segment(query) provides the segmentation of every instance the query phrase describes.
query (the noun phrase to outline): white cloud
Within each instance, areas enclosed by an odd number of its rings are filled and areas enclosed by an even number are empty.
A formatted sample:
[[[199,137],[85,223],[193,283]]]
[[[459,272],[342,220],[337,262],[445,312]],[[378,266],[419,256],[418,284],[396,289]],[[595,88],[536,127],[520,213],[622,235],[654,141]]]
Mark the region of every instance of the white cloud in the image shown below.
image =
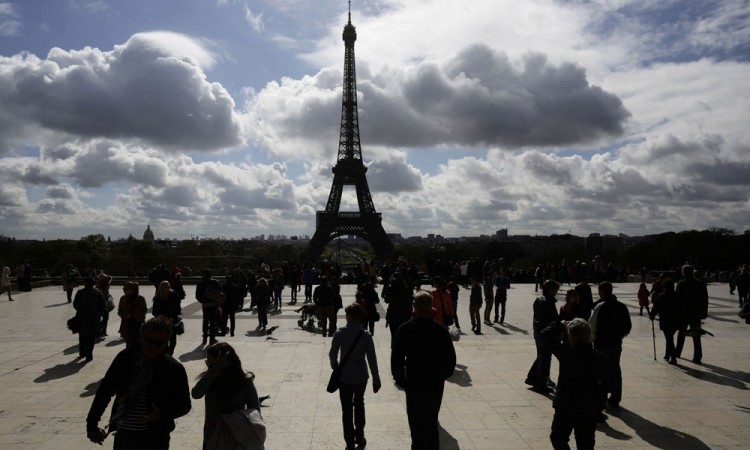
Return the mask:
[[[127,43],[107,52],[87,47],[79,51],[67,51],[54,47],[43,61],[33,55],[21,54],[10,57],[0,57],[0,100],[5,106],[0,114],[0,130],[3,134],[0,151],[15,143],[40,143],[39,135],[72,135],[88,139],[101,137],[150,143],[171,151],[212,150],[236,146],[242,143],[241,128],[231,96],[220,84],[208,82],[199,64],[212,64],[213,58],[195,40],[173,33],[160,32],[134,35]]]
[[[252,27],[254,31],[259,32],[263,31],[264,27],[263,18],[263,13],[256,14],[252,11],[247,3],[245,3],[244,6],[245,19],[248,23]]]

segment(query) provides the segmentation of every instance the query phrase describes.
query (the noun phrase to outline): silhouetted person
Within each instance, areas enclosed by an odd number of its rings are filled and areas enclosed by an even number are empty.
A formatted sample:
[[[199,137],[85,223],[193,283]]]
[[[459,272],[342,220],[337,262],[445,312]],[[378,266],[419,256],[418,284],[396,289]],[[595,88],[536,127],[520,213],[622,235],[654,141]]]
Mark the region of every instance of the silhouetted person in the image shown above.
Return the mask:
[[[396,384],[405,389],[407,413],[412,441],[412,449],[420,449],[431,450],[439,448],[439,438],[438,417],[442,401],[445,380],[452,375],[456,364],[456,355],[448,329],[433,319],[431,292],[421,291],[414,296],[414,307],[415,317],[400,326],[393,340],[391,359],[391,371]]]

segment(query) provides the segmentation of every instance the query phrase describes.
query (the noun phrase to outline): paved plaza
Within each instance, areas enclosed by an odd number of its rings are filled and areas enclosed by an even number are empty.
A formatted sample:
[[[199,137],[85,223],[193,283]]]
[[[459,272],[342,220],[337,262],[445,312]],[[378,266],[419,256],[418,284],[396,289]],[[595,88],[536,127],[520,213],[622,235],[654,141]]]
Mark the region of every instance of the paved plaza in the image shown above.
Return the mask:
[[[654,358],[651,322],[638,314],[636,283],[616,284],[614,293],[630,308],[634,329],[625,341],[622,358],[623,398],[620,411],[608,411],[609,421],[596,429],[597,447],[624,448],[750,448],[750,327],[737,317],[737,296],[730,296],[726,284],[709,285],[710,305],[705,327],[716,336],[704,338],[703,365],[692,364],[692,343],[689,338],[678,366],[670,366],[661,358],[665,347],[657,325],[656,362]],[[28,293],[16,293],[11,304],[4,295],[0,303],[0,449],[75,449],[98,448],[85,437],[85,418],[98,383],[115,354],[124,348],[124,342],[113,335],[94,349],[94,360],[87,365],[77,359],[77,337],[66,330],[65,321],[74,314],[60,287],[44,287]],[[466,333],[456,344],[458,368],[447,384],[440,416],[442,449],[550,448],[548,437],[553,413],[550,397],[534,393],[523,382],[536,354],[531,331],[531,306],[535,296],[533,285],[514,285],[510,292],[505,326],[482,326],[483,336],[471,334],[468,313],[468,290],[461,290],[458,315]],[[269,337],[256,334],[257,318],[248,312],[238,313],[237,336],[224,338],[237,349],[247,370],[255,372],[259,395],[270,395],[262,410],[268,429],[267,449],[340,449],[344,447],[338,396],[324,390],[330,371],[327,357],[331,339],[299,328],[285,289],[283,314],[270,316],[270,326],[280,326]],[[389,364],[390,334],[382,321],[377,324],[375,341],[383,388],[375,395],[369,385],[366,397],[368,449],[408,449],[410,444],[404,394],[391,383]],[[192,385],[205,366],[201,342],[201,310],[193,298],[182,301],[187,332],[179,337],[175,357],[185,364]],[[190,414],[177,420],[177,429],[172,434],[172,449],[200,449],[204,406],[202,400],[194,401]],[[345,305],[354,300],[354,286],[341,287]],[[113,313],[108,332],[115,336],[120,321]],[[143,285],[141,292],[151,306],[153,287]],[[558,363],[553,358],[552,375],[556,379]],[[117,298],[122,288],[113,285],[112,292]],[[185,286],[191,295],[195,286]],[[111,448],[111,437],[104,448]],[[338,323],[343,325],[343,310]],[[564,286],[558,299],[564,298]]]

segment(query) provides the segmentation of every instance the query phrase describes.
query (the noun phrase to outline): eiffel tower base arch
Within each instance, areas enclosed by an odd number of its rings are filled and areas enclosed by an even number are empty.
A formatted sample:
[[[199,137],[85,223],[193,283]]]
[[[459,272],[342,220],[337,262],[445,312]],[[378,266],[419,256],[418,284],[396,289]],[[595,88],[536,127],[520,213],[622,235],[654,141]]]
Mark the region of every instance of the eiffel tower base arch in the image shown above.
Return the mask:
[[[381,213],[349,213],[345,212],[329,213],[318,211],[316,217],[317,224],[315,233],[308,246],[306,254],[309,261],[318,261],[326,245],[334,239],[340,236],[351,235],[360,237],[370,243],[379,257],[383,259],[389,258],[394,253],[394,248],[383,227]]]

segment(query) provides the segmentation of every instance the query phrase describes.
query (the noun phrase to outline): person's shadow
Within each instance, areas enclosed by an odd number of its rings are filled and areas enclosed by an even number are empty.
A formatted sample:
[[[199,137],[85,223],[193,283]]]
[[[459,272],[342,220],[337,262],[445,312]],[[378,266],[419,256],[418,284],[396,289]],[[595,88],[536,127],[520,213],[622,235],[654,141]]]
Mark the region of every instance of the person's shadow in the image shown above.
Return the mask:
[[[449,450],[460,449],[458,442],[448,431],[444,429],[440,423],[438,423],[439,429],[439,435],[440,449]]]
[[[84,365],[80,358],[74,360],[67,363],[55,365],[55,366],[45,369],[43,374],[33,380],[36,383],[45,383],[49,381],[63,378],[74,374],[80,371],[80,370]]]
[[[56,304],[52,304],[44,306],[44,308],[48,308],[62,306],[70,304],[66,301],[67,302],[64,302]]]
[[[472,385],[472,380],[470,375],[467,370],[467,366],[460,364],[456,364],[455,370],[451,376],[447,380],[448,382],[456,384],[462,387],[468,387]]]
[[[500,326],[505,327],[514,332],[520,333],[525,335],[529,334],[527,330],[511,325],[506,322],[502,324],[500,324]]]
[[[83,398],[95,395],[96,391],[98,387],[101,382],[101,380],[91,383],[86,386],[85,385],[84,391],[80,395],[81,398]]]
[[[203,344],[199,344],[197,347],[190,351],[179,356],[179,361],[184,362],[195,361],[200,360],[205,358],[205,352],[203,348]]]
[[[496,324],[491,325],[493,326],[489,326],[490,329],[495,330],[498,334],[505,335],[509,335],[510,333],[503,328],[502,329],[502,325]]]
[[[621,407],[619,409],[608,411],[611,416],[619,418],[626,425],[635,431],[638,436],[651,447],[662,449],[672,448],[687,449],[711,449],[704,442],[694,436],[668,427],[662,426],[648,420],[628,409]],[[597,428],[617,440],[626,440],[631,439],[631,436],[613,429],[607,424]]]
[[[750,374],[745,372],[726,369],[721,367],[704,363],[702,365],[707,371],[685,366],[678,365],[685,373],[697,379],[721,385],[733,387],[740,390],[748,390],[746,383],[750,383]]]

